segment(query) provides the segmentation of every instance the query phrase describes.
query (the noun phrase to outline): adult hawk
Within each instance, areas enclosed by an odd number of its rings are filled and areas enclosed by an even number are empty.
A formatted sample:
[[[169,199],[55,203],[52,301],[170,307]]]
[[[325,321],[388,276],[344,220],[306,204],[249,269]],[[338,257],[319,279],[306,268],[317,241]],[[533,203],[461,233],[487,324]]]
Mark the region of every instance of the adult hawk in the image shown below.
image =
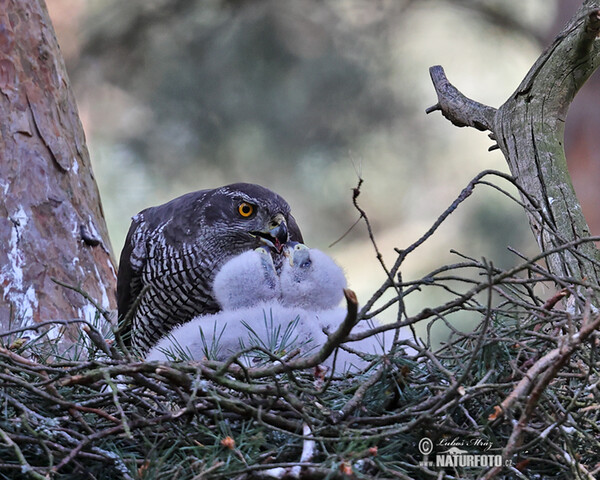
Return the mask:
[[[302,242],[302,235],[286,201],[274,192],[255,184],[237,183],[218,188],[189,193],[162,205],[148,208],[134,216],[121,254],[117,282],[118,315],[121,320],[130,318],[130,345],[142,355],[175,326],[186,322],[199,315],[218,312],[220,308],[213,295],[212,288],[214,277],[220,268],[229,258],[261,246],[268,246],[276,266],[281,266],[283,246],[288,241]]]

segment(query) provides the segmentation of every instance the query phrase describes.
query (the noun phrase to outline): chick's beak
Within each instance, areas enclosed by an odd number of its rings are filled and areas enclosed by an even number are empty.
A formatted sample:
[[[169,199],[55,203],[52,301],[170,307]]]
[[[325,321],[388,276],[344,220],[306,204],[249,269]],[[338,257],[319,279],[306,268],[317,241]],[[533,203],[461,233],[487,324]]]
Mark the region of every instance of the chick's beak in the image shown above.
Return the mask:
[[[283,250],[282,252],[283,256],[284,256],[290,260],[292,258],[295,246],[299,243],[294,241],[289,241],[283,246]]]

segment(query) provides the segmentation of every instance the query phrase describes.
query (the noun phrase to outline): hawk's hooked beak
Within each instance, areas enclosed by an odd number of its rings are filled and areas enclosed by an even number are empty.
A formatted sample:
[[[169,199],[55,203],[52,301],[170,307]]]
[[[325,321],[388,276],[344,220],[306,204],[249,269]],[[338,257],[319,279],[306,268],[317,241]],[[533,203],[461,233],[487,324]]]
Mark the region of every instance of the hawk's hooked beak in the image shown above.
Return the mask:
[[[262,243],[275,249],[279,253],[281,253],[284,246],[288,240],[289,236],[287,224],[283,214],[279,213],[271,219],[266,230],[264,231],[260,231],[250,232],[260,239]]]

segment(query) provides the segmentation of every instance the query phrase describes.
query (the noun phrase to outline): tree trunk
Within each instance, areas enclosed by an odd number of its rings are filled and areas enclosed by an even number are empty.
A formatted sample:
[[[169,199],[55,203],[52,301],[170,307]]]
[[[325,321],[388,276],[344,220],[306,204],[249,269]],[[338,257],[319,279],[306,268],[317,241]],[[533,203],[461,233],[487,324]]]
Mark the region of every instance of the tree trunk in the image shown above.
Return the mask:
[[[113,257],[98,191],[92,171],[83,131],[58,44],[43,0],[0,0],[0,144],[0,306],[0,332],[46,321],[80,319],[94,320],[97,310],[80,292],[60,285],[57,281],[86,292],[102,309],[114,310],[116,277]],[[67,329],[72,340],[79,327],[75,324]]]
[[[470,126],[483,130],[489,130],[506,158],[512,175],[520,188],[532,231],[542,252],[556,252],[548,255],[547,261],[550,272],[558,277],[570,279],[576,282],[586,281],[598,285],[600,276],[599,252],[591,241],[581,241],[589,236],[589,229],[574,191],[568,170],[563,145],[564,123],[569,106],[578,90],[600,64],[600,46],[596,38],[600,29],[600,0],[587,0],[555,40],[536,62],[514,94],[497,110],[466,98],[447,81],[441,67],[432,67],[431,72],[439,103],[427,111],[441,110],[443,115],[458,126]]]

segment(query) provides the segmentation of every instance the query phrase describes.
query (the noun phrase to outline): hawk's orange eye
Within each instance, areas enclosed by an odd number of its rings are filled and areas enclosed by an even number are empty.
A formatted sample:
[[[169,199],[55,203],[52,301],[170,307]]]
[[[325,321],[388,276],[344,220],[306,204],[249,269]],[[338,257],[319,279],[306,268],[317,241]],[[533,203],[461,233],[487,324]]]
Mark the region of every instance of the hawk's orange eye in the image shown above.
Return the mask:
[[[248,203],[244,202],[238,206],[238,211],[241,216],[246,218],[252,215],[254,211],[254,206]]]

